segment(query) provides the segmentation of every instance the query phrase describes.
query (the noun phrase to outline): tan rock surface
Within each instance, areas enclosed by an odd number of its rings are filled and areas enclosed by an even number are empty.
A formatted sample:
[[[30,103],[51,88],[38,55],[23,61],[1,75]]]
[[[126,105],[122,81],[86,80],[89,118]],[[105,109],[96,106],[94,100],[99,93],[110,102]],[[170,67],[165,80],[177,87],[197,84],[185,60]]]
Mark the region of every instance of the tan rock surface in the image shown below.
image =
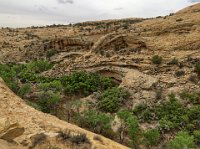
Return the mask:
[[[26,148],[20,145],[18,145],[14,143],[10,143],[4,140],[1,140],[0,138],[0,148],[3,149],[26,149]]]
[[[0,139],[2,139],[8,141],[14,141],[12,140],[20,136],[24,133],[24,127],[22,127],[17,123],[9,124],[11,123],[7,122],[7,119],[4,124],[7,124],[2,127],[4,127],[0,133]]]
[[[153,86],[155,84],[158,82],[158,79],[152,76],[144,74],[145,73],[140,72],[137,70],[130,70],[125,76],[122,80],[122,84],[120,84],[124,87],[131,89],[140,90],[144,89],[145,90],[150,90]]]

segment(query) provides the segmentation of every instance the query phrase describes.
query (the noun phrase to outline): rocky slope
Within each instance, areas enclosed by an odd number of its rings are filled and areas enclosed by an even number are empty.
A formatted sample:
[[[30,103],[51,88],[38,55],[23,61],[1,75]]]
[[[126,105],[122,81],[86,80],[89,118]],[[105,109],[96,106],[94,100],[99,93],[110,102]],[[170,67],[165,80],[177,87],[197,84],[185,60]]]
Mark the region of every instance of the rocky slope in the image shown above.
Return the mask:
[[[157,98],[158,94],[164,98],[172,92],[176,94],[178,99],[180,99],[178,94],[183,90],[194,91],[199,91],[200,80],[194,71],[194,66],[200,59],[200,4],[196,4],[168,16],[149,19],[132,19],[81,23],[67,26],[57,26],[38,28],[15,29],[5,28],[0,30],[0,62],[5,63],[23,63],[34,60],[41,59],[46,59],[55,64],[52,69],[42,74],[46,76],[59,76],[70,73],[74,71],[85,71],[98,73],[102,76],[113,78],[120,86],[125,88],[129,91],[131,102],[128,106],[133,107],[140,103],[144,103],[150,105],[159,102]],[[8,117],[11,124],[17,122],[26,130],[23,134],[15,139],[15,141],[26,146],[31,146],[31,136],[43,133],[47,135],[47,140],[53,145],[58,144],[62,146],[62,142],[55,142],[56,132],[69,130],[86,134],[91,143],[89,147],[86,143],[85,148],[122,148],[126,148],[101,136],[102,141],[94,141],[95,134],[89,132],[75,126],[62,121],[54,117],[37,111],[27,106],[22,100],[17,97],[6,88],[1,81],[0,96],[0,116],[5,118]],[[154,55],[158,55],[162,57],[163,61],[159,66],[152,63],[151,59]],[[53,49],[53,55],[47,56],[50,49]],[[148,125],[143,127],[146,129],[152,126]],[[69,141],[66,146],[71,147]],[[177,60],[173,64],[173,59]]]

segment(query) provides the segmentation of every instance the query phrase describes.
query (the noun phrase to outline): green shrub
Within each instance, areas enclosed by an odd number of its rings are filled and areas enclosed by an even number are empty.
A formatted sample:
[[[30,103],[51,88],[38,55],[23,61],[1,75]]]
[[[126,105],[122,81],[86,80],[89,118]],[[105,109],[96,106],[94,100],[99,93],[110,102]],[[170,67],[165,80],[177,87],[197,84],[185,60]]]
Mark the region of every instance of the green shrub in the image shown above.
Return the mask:
[[[21,89],[19,89],[17,94],[22,98],[24,98],[25,95],[31,91],[31,85],[29,84],[23,84],[25,85],[21,85],[23,86],[19,88]]]
[[[147,109],[147,105],[143,103],[139,103],[141,104],[136,105],[134,109],[133,108],[133,113],[138,114],[136,113],[140,113],[144,110]]]
[[[17,81],[18,80],[14,78],[10,78],[2,77],[2,78],[5,82],[8,87],[9,87],[16,95],[19,89],[19,86]]]
[[[86,128],[87,128],[93,132],[104,135],[108,133],[107,132],[111,130],[111,123],[112,117],[109,116],[103,113],[92,110],[88,110],[90,111],[84,111],[81,115],[77,115],[76,119],[76,123],[80,126]]]
[[[46,53],[46,57],[49,58],[55,55],[57,52],[55,49],[49,49]]]
[[[105,90],[113,87],[116,86],[116,85],[111,78],[106,78],[108,77],[104,78],[101,78],[101,85],[102,89],[104,89]]]
[[[39,89],[43,90],[44,91],[52,90],[53,91],[61,91],[63,87],[61,82],[57,80],[55,80],[49,83],[42,83],[39,85]]]
[[[180,69],[184,67],[184,63],[183,62],[179,62],[179,65],[178,65]]]
[[[153,121],[158,121],[159,123],[159,127],[160,131],[164,132],[164,133],[169,131],[172,130],[186,129],[192,131],[198,128],[197,124],[198,118],[200,115],[198,111],[198,106],[190,107],[191,108],[186,107],[182,104],[176,99],[175,95],[172,94],[168,97],[170,98],[169,101],[160,102],[159,104],[149,107],[145,105],[136,106],[134,110],[133,111],[134,114],[139,118],[140,122],[147,122],[151,123]],[[190,123],[192,127],[190,127]]]
[[[156,95],[155,99],[156,97],[156,100],[158,100],[162,99],[163,90],[164,89],[160,88],[155,91]]]
[[[34,82],[32,83],[41,82],[39,81],[43,82],[47,80],[45,79],[49,77],[43,77],[38,75],[38,73],[40,73],[44,71],[46,71],[52,68],[53,66],[53,65],[46,61],[39,60],[41,61],[36,61],[32,62],[22,65],[18,65],[13,68],[17,73],[19,75],[17,75],[19,79],[20,79],[22,83],[25,83]]]
[[[196,74],[191,74],[188,79],[190,81],[194,83],[194,84],[198,84],[199,80],[199,76]]]
[[[168,63],[171,65],[178,65],[179,63],[178,59],[174,58]]]
[[[159,129],[163,132],[169,131],[172,129],[180,129],[186,127],[190,120],[189,118],[188,111],[190,111],[190,109],[186,107],[182,104],[176,99],[174,95],[170,95],[170,100],[168,101],[161,102],[158,104],[149,107],[145,105],[140,106],[136,106],[133,112],[138,118],[140,121],[141,122],[146,122],[150,123],[153,121],[158,121],[159,123]]]
[[[200,92],[198,93],[191,93],[188,91],[185,90],[181,92],[180,95],[181,98],[190,102],[194,104],[196,104],[200,103]]]
[[[15,76],[17,76],[16,72],[12,69],[12,65],[0,64],[0,75],[9,88],[15,93],[17,93],[19,89],[17,77]]]
[[[163,119],[159,120],[159,130],[162,132],[167,132],[174,128],[175,127],[173,123],[174,122],[172,122],[166,118],[161,118]]]
[[[136,106],[133,112],[138,118],[141,122],[146,122],[150,123],[154,121],[158,121],[159,123],[159,130],[163,133],[168,132],[172,130],[187,130],[190,132],[200,129],[199,121],[200,113],[200,108],[199,103],[195,102],[196,104],[190,107],[188,107],[181,103],[176,99],[175,95],[171,94],[169,97],[169,101],[160,102],[159,104],[149,107],[143,104]],[[192,101],[197,101],[197,93],[192,93],[184,92],[180,94],[182,98],[186,98]]]
[[[64,141],[71,141],[73,143],[77,144],[86,143],[90,143],[89,139],[87,138],[86,134],[74,134],[70,131],[65,132],[61,131],[59,132],[57,133],[59,133],[58,137],[59,137]]]
[[[38,76],[37,74],[35,82],[38,83],[50,83],[56,80],[60,80],[58,78],[43,76]]]
[[[26,103],[30,106],[39,111],[42,111],[42,108],[36,103],[32,103],[34,102],[27,101]]]
[[[197,129],[200,129],[199,121],[200,113],[200,105],[196,105],[198,106],[194,106],[189,109],[188,108],[187,114],[189,118],[189,123],[195,125],[193,126]]]
[[[29,71],[25,69],[21,71],[18,75],[19,78],[22,83],[27,83],[31,82],[36,83],[37,81],[37,75],[36,74]]]
[[[38,104],[41,108],[42,111],[46,113],[54,112],[53,111],[53,109],[54,111],[56,106],[60,100],[60,95],[57,93],[55,93],[51,91],[46,91],[48,92],[44,92],[40,94]]]
[[[90,94],[99,90],[103,90],[115,86],[111,78],[102,78],[98,75],[93,73],[81,72],[75,72],[67,76],[61,77],[60,80],[61,81],[65,91],[65,93],[72,94],[80,94],[80,93],[85,95],[86,96]]]
[[[195,66],[195,71],[200,77],[200,62],[198,62]]]
[[[136,148],[137,148],[138,145],[140,141],[141,137],[140,134],[141,136],[141,130],[140,130],[138,121],[136,117],[137,116],[132,115],[132,113],[130,111],[122,109],[123,110],[120,110],[117,114],[118,117],[120,118],[121,122],[120,121],[121,125],[119,130],[120,138],[120,142],[123,143],[125,136],[125,135],[128,131],[128,135],[132,142],[132,143],[131,147],[132,146]]]
[[[45,143],[47,139],[47,135],[43,133],[38,133],[34,135],[31,137],[31,142],[32,142],[30,147],[29,145],[29,149],[33,149],[37,147],[36,146],[43,143],[44,141]]]
[[[70,141],[73,143],[77,144],[86,143],[90,143],[90,142],[87,137],[86,134],[77,134],[79,135],[75,135],[71,136]]]
[[[186,124],[186,125],[184,129],[185,130],[191,133],[192,132],[195,130],[195,125],[191,123],[190,123]]]
[[[189,149],[193,149],[197,148],[194,142],[194,137],[189,135],[187,132],[185,132],[181,131],[180,133],[179,131],[174,139],[170,141],[169,145],[170,149],[182,149],[186,148]]]
[[[169,101],[160,103],[160,105],[156,106],[155,112],[156,116],[160,119],[162,119],[162,121],[160,121],[161,128],[165,126],[166,125],[166,129],[180,128],[185,126],[185,125],[189,120],[188,116],[187,115],[187,110],[182,104],[178,102],[174,95],[171,95]],[[168,127],[165,123],[168,122]]]
[[[153,110],[155,109],[149,108],[145,109],[141,114],[140,120],[142,120],[144,122],[151,122],[149,121],[154,120],[154,111]]]
[[[18,74],[24,70],[25,68],[26,70],[26,64],[17,64],[12,66],[12,70],[16,72],[16,74]]]
[[[53,66],[54,65],[49,63],[49,62],[41,60],[37,61],[36,61],[26,64],[27,69],[32,72],[35,73],[40,73],[48,70],[52,68]]]
[[[199,144],[200,144],[200,130],[195,130],[193,133],[194,138],[196,143]]]
[[[158,64],[158,65],[162,63],[162,57],[157,55],[154,55],[151,60],[152,60],[153,64]]]
[[[144,133],[144,143],[145,143],[147,147],[152,146],[154,146],[158,144],[160,139],[160,132],[156,129],[152,129],[147,131]]]
[[[139,127],[139,123],[136,117],[134,116],[132,116],[127,119],[128,127],[128,135],[132,142],[132,146],[135,148],[138,148],[139,145],[141,140],[141,131]]]
[[[37,62],[32,62],[25,64],[0,64],[0,75],[10,89],[17,94],[19,94],[19,96],[25,96],[22,94],[26,94],[23,92],[28,92],[29,88],[29,86],[28,85],[22,86],[22,88],[19,87],[18,82],[24,83],[28,83],[27,84],[31,82],[32,83],[49,82],[53,82],[51,81],[56,79],[47,77],[42,76],[38,76],[40,75],[36,73],[39,73],[45,71],[51,68],[52,68],[53,65],[45,61],[35,61]]]
[[[176,77],[180,77],[185,75],[185,71],[181,70],[180,71],[176,71],[175,74]]]
[[[62,138],[61,139],[65,141],[69,139],[70,137],[71,139],[71,132],[72,131],[68,130],[64,132],[63,131],[59,131],[58,133],[58,137]]]
[[[112,88],[107,90],[103,92],[99,100],[101,100],[98,103],[98,108],[103,111],[108,112],[112,112],[110,113],[117,112],[119,109],[121,105],[122,107],[122,103],[127,99],[129,94],[128,93],[127,91],[122,88],[118,88],[114,87]]]
[[[81,72],[76,72],[68,76],[66,76],[61,78],[61,81],[65,89],[65,92],[68,93],[72,93],[74,94],[81,93],[85,95],[89,95],[87,94],[97,91],[100,87],[100,77],[97,75],[91,73]]]
[[[154,118],[155,116],[154,117],[155,113],[153,106],[152,108],[148,106],[145,104],[140,104],[136,106],[133,110],[133,112],[137,117],[140,121],[141,122],[151,122],[149,121],[156,119]]]

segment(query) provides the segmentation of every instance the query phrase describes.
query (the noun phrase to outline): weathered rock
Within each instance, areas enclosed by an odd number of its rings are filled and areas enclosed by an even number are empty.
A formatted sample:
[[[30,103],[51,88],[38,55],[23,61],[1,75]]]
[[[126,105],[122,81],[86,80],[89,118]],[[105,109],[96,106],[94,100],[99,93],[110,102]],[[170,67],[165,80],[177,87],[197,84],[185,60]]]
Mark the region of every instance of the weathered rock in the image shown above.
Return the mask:
[[[4,132],[6,129],[7,131],[7,127],[8,128],[10,124],[8,120],[9,119],[4,118],[0,118],[0,134]]]
[[[11,141],[16,138],[22,135],[24,132],[25,131],[23,127],[16,127],[12,128],[6,131],[5,133],[1,134],[0,139],[6,140],[7,141]]]
[[[147,90],[151,90],[151,89],[158,81],[158,79],[151,76],[138,71],[139,70],[130,70],[125,76],[122,80],[122,82],[121,86],[131,89],[138,90],[142,90],[140,89]]]
[[[45,50],[48,49],[46,50],[51,49],[56,49],[58,51],[66,51],[68,47],[73,46],[83,46],[84,48],[85,44],[85,43],[82,39],[78,38],[69,38],[65,37],[67,38],[56,39],[52,40],[48,43],[46,44],[44,48]]]
[[[119,53],[123,55],[128,53],[132,53],[139,52],[144,48],[146,49],[146,44],[142,40],[137,37],[132,36],[124,34],[120,34],[110,33],[102,37],[95,43],[91,49],[92,52],[94,52],[98,53],[103,56],[111,57],[111,55]]]
[[[114,132],[118,132],[122,124],[120,118],[119,120],[118,116],[115,116],[113,121],[112,122],[112,126],[111,124],[112,129]]]
[[[17,123],[10,124],[9,120],[5,118],[4,119],[0,119],[0,139],[6,140],[7,141],[11,141],[16,138],[22,135],[24,132],[25,131],[23,127],[22,127]]]
[[[144,100],[145,98],[146,103],[150,103],[154,101],[154,100],[151,99],[155,99],[156,95],[157,94],[153,91],[147,91],[145,90],[141,92],[141,96]]]

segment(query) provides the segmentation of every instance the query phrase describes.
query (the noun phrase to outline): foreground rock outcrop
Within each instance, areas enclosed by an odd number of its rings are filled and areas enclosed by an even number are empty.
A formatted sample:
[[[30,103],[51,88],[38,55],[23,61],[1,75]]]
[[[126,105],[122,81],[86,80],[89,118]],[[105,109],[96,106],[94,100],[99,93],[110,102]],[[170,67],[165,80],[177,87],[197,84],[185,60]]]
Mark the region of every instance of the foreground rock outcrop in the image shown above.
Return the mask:
[[[17,123],[10,124],[9,120],[4,118],[1,118],[0,121],[0,139],[2,139],[8,141],[12,141],[16,138],[20,136],[24,133],[24,128],[22,127]]]

